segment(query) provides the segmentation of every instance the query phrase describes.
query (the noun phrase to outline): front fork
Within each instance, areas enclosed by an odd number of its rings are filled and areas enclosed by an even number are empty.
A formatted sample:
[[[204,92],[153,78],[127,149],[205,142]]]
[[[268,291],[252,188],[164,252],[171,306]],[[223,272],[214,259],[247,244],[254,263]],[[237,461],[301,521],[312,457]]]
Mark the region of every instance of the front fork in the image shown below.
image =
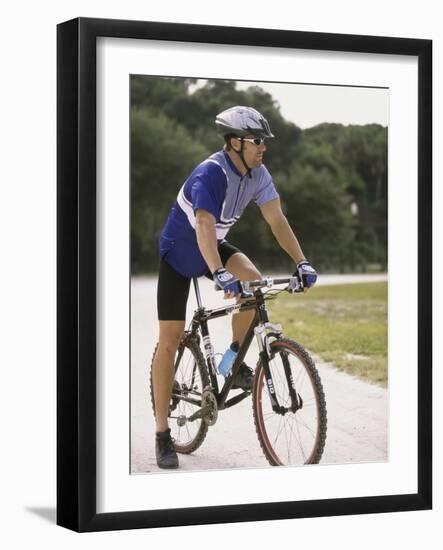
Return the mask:
[[[257,326],[254,330],[257,340],[262,367],[264,371],[265,378],[271,402],[272,408],[276,413],[285,414],[289,411],[295,412],[302,407],[302,402],[301,398],[296,391],[287,353],[283,352],[281,354],[285,376],[291,401],[291,408],[283,407],[278,401],[269,364],[270,360],[272,360],[275,354],[271,351],[271,343],[272,341],[281,339],[282,335],[281,325],[275,325],[268,322]]]

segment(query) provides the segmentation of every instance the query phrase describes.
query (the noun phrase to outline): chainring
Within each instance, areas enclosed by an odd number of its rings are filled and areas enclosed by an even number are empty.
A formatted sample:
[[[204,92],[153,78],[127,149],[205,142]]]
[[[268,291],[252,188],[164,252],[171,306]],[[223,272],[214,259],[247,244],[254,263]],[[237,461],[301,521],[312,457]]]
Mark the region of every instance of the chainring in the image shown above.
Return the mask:
[[[202,416],[203,420],[208,426],[212,426],[216,423],[218,416],[218,410],[217,401],[210,387],[204,389],[202,396],[202,409],[207,409]]]

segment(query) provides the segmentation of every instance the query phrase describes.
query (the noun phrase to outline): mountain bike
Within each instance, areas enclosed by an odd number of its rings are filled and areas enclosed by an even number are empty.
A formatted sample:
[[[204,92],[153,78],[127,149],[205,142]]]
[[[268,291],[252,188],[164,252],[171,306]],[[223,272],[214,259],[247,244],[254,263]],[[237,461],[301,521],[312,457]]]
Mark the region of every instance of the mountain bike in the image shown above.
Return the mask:
[[[311,357],[299,343],[284,337],[281,325],[269,322],[266,302],[289,288],[277,289],[272,287],[294,283],[296,292],[303,292],[302,284],[296,277],[243,281],[243,295],[248,297],[236,304],[214,309],[207,309],[203,306],[197,279],[192,279],[198,306],[177,350],[175,365],[175,377],[169,409],[169,423],[177,452],[187,454],[194,452],[203,443],[209,428],[217,422],[220,412],[237,404],[252,394],[253,415],[257,436],[265,457],[272,466],[314,464],[320,461],[325,446],[327,426],[327,416],[325,396],[319,374]],[[216,357],[208,329],[208,321],[236,313],[255,309],[255,316],[238,352],[229,375],[219,384]],[[255,336],[257,340],[259,353],[251,391],[241,391],[232,396],[233,381]],[[155,412],[151,369],[151,399]]]

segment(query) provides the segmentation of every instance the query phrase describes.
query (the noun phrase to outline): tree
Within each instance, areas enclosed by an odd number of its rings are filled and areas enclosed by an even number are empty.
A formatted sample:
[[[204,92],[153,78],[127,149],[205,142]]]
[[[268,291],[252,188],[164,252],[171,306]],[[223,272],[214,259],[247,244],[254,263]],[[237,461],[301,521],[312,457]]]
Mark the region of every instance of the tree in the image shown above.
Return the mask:
[[[183,182],[195,166],[210,153],[202,144],[193,140],[187,129],[167,117],[162,113],[146,107],[132,109],[131,118],[131,255],[133,271],[154,270],[158,262],[157,253],[157,242],[160,230]]]
[[[234,105],[252,105],[268,119],[276,139],[266,141],[265,164],[272,174],[287,217],[295,229],[307,256],[322,270],[347,270],[366,269],[370,263],[387,266],[387,129],[378,125],[352,126],[325,123],[303,131],[294,124],[285,120],[276,101],[259,86],[252,86],[245,90],[238,90],[234,81],[211,80],[194,90],[195,80],[177,78],[133,76],[131,80],[131,244],[133,272],[154,271],[157,266],[157,238],[180,187],[193,168],[210,154],[221,148],[224,140],[216,132],[214,121],[216,114]],[[276,246],[274,237],[253,204],[246,209],[241,221],[232,228],[229,238],[254,259],[261,269],[286,270],[292,267],[286,254]]]

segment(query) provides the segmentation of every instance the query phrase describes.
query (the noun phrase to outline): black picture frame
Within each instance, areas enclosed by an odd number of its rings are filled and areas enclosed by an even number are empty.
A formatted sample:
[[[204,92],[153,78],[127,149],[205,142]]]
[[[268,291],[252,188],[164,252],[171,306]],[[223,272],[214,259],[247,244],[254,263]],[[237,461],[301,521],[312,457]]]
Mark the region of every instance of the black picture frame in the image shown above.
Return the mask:
[[[57,25],[57,139],[57,232],[57,318],[57,524],[79,532],[312,517],[431,509],[432,505],[432,211],[432,44],[430,40],[227,27],[101,19],[78,18]],[[126,38],[332,51],[416,56],[418,63],[418,263],[416,270],[418,289],[418,449],[417,494],[251,504],[160,510],[123,511],[116,513],[97,513],[96,506],[96,355],[97,351],[96,332],[96,255],[96,41],[98,37]],[[414,277],[415,266],[408,266],[408,275]]]

